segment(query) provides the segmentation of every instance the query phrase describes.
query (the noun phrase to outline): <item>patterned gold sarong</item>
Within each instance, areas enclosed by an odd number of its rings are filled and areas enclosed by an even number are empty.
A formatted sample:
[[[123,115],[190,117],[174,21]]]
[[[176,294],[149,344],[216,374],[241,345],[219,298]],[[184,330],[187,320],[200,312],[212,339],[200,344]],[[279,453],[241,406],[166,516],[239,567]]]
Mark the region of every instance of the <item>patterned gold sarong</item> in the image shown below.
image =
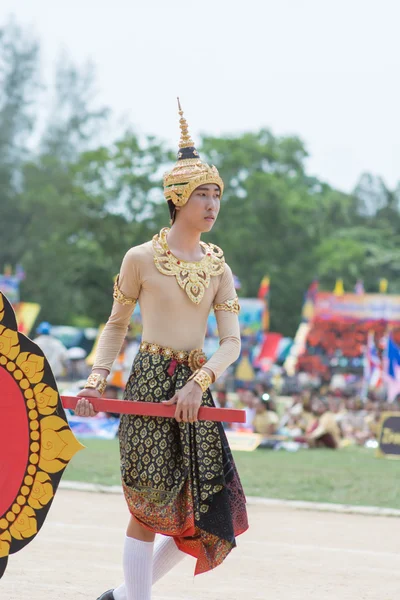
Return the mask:
[[[195,574],[199,574],[214,568],[221,563],[236,544],[235,537],[244,532],[248,526],[244,494],[228,444],[222,424],[209,421],[201,421],[194,423],[177,423],[174,419],[129,415],[122,415],[119,432],[122,482],[125,496],[131,513],[140,524],[154,532],[172,536],[180,550],[197,558]],[[178,362],[163,355],[140,350],[134,361],[131,374],[125,390],[124,400],[151,402],[158,402],[169,399],[184,386],[192,372],[187,363]],[[214,403],[209,390],[203,396],[202,405],[213,407]]]

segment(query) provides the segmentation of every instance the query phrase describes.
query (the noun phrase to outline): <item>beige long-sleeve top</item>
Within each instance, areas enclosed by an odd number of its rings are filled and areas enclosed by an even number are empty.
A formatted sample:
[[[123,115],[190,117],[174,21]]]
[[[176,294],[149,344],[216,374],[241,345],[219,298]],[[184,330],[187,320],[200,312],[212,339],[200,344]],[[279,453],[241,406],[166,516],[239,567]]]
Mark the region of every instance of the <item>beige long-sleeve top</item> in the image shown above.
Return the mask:
[[[170,251],[158,243],[158,235],[153,240],[130,249],[123,259],[115,292],[111,314],[99,340],[93,368],[101,368],[110,371],[124,340],[136,302],[125,304],[124,301],[137,300],[140,306],[143,327],[141,340],[178,350],[190,351],[202,347],[204,342],[210,310],[214,307],[219,332],[220,346],[204,366],[213,372],[215,379],[219,377],[224,370],[240,356],[240,332],[238,316],[238,303],[231,270],[217,247],[202,243],[204,254],[204,271],[210,274],[208,288],[200,283],[207,278],[201,270],[203,261],[196,263],[186,263],[173,256]],[[200,285],[194,288],[190,285],[190,265],[195,265],[200,276],[195,283]],[[205,293],[199,302],[190,292],[197,292],[200,287]],[[206,267],[212,261],[211,269]]]

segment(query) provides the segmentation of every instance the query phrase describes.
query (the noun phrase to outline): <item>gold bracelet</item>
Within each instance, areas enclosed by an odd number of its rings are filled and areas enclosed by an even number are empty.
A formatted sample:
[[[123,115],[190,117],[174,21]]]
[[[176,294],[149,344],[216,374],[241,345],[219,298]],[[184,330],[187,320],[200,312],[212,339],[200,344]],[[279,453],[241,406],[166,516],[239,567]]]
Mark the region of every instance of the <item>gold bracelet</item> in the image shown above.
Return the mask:
[[[212,382],[212,380],[209,374],[204,370],[200,370],[191,378],[199,384],[201,388],[203,393],[205,393],[210,386]]]
[[[91,373],[89,376],[85,385],[85,389],[94,389],[98,390],[101,395],[104,393],[107,384],[107,380],[101,374],[97,373]]]

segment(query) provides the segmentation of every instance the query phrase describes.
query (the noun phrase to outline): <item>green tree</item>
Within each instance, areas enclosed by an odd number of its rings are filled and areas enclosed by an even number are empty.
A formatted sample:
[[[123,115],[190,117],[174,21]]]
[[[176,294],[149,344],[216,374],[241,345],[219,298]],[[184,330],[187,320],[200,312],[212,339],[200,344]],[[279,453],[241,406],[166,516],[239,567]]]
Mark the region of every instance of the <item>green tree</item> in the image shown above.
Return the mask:
[[[325,256],[324,247],[319,249],[320,243],[334,235],[338,227],[345,227],[352,223],[356,215],[354,198],[333,189],[317,179],[307,175],[305,168],[306,150],[302,141],[295,137],[276,137],[268,130],[225,139],[205,138],[203,150],[219,169],[226,184],[226,190],[222,201],[221,216],[212,235],[216,242],[222,246],[234,272],[242,282],[242,295],[255,296],[262,278],[267,273],[271,278],[271,328],[293,336],[299,322],[304,291],[314,277],[320,275],[317,260],[318,252]]]
[[[0,30],[0,264],[22,262],[28,275],[22,287],[23,299],[40,302],[43,316],[55,323],[72,323],[84,315],[96,323],[106,320],[111,304],[112,276],[117,274],[121,259],[130,247],[148,240],[168,221],[168,211],[162,192],[162,174],[173,164],[174,156],[165,144],[153,137],[139,136],[129,129],[110,143],[104,144],[109,122],[109,111],[96,102],[94,73],[90,66],[79,69],[64,58],[57,67],[55,102],[36,148],[29,147],[27,141],[33,129],[37,112],[39,51],[38,44],[10,22]],[[346,290],[351,290],[358,278],[363,279],[367,291],[376,291],[380,277],[389,279],[391,291],[400,292],[400,186],[391,191],[381,178],[363,173],[353,194],[346,194],[307,174],[306,166],[307,152],[303,141],[295,136],[280,137],[267,130],[222,138],[205,137],[200,148],[202,156],[218,167],[225,183],[220,217],[208,239],[221,246],[232,269],[242,282],[241,296],[255,296],[264,274],[271,276],[271,327],[287,335],[294,335],[299,322],[304,292],[314,277],[318,277],[323,288],[332,290],[336,278],[343,277]]]
[[[130,247],[148,240],[153,233],[150,215],[152,205],[146,201],[157,189],[160,195],[161,182],[154,178],[155,165],[165,160],[163,148],[152,139],[142,142],[132,132],[108,148],[104,147],[82,153],[75,162],[68,163],[60,157],[46,154],[24,166],[24,192],[22,196],[24,214],[30,216],[26,232],[30,242],[23,255],[23,261],[28,275],[23,287],[24,297],[39,302],[47,319],[55,323],[68,323],[83,315],[98,323],[107,319],[111,304],[112,277],[117,274],[123,256]]]
[[[27,37],[13,21],[10,21],[0,29],[0,208],[1,212],[0,225],[0,268],[9,263],[14,264],[18,261],[25,243],[23,237],[25,221],[19,209],[18,192],[21,187],[21,168],[29,153],[27,149],[26,142],[32,131],[35,121],[34,100],[39,89],[38,74],[38,59],[39,49],[36,41]]]
[[[79,69],[64,55],[57,63],[56,69],[54,101],[40,142],[40,154],[55,156],[67,162],[71,162],[77,159],[78,155],[89,148],[96,147],[100,136],[106,127],[107,119],[110,113],[109,109],[103,106],[96,106],[95,78],[95,67],[90,63]]]

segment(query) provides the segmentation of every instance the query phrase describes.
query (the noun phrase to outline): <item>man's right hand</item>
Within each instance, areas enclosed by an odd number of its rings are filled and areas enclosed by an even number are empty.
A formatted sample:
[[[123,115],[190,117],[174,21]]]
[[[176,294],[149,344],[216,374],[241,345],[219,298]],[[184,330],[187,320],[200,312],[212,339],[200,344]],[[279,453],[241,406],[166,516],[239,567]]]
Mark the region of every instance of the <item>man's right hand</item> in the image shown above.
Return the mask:
[[[100,392],[95,389],[85,388],[79,392],[77,396],[82,398],[77,402],[74,413],[78,416],[85,417],[92,417],[98,414],[95,410],[92,403],[87,398],[100,398],[101,396]]]

